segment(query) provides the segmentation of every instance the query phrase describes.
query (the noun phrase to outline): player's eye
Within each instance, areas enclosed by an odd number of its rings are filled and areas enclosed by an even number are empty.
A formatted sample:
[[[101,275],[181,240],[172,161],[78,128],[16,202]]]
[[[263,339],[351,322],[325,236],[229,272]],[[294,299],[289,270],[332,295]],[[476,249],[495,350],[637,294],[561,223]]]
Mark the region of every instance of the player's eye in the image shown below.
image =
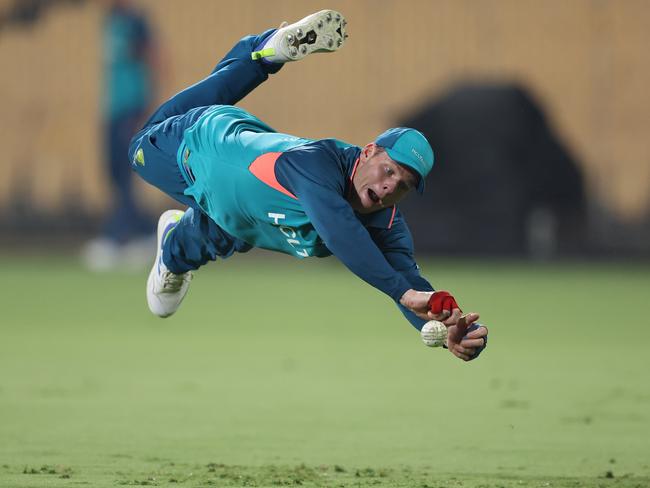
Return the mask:
[[[385,169],[385,173],[390,176],[391,175],[395,172],[389,166],[385,166],[384,169]]]

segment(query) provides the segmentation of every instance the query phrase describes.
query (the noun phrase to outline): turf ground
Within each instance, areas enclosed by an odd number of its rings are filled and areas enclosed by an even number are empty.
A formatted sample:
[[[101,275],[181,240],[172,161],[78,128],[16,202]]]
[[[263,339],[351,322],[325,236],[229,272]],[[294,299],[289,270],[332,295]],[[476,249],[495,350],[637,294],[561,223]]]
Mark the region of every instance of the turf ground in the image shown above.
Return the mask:
[[[443,350],[427,349],[390,301],[342,269],[334,260],[299,262],[265,254],[212,265],[199,273],[179,314],[164,321],[149,316],[142,288],[146,273],[87,274],[72,259],[0,257],[2,281],[0,331],[0,487],[220,486],[445,487],[650,487],[650,330],[645,307],[650,299],[650,266],[605,264],[559,264],[545,267],[518,263],[422,262],[423,272],[435,283],[455,291],[467,310],[477,310],[490,328],[490,347],[477,362],[464,364]]]

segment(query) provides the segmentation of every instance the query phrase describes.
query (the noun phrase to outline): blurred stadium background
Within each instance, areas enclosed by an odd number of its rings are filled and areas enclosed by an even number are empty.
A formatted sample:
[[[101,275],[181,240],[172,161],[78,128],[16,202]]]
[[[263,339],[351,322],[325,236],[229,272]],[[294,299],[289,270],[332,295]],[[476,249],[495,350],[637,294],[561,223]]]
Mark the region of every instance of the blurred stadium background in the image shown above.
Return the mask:
[[[143,296],[147,266],[90,274],[78,259],[85,242],[97,235],[113,201],[102,156],[102,24],[107,2],[91,0],[0,0],[0,146],[0,267],[3,280],[0,323],[0,487],[149,485],[228,486],[523,486],[649,486],[650,392],[647,379],[649,330],[643,308],[650,294],[650,63],[650,1],[415,0],[295,1],[135,0],[153,30],[161,60],[159,102],[205,75],[237,38],[326,7],[341,10],[349,18],[350,43],[333,57],[313,57],[283,70],[241,104],[279,131],[313,138],[336,137],[362,146],[391,125],[412,124],[430,136],[437,158],[424,198],[409,197],[402,207],[414,234],[420,265],[434,285],[452,290],[491,327],[491,347],[477,362],[466,365],[437,350],[427,349],[389,301],[346,272],[334,259],[304,263],[263,252],[201,269],[181,311],[163,323],[148,314]],[[175,204],[136,180],[138,199],[152,215]]]
[[[650,74],[645,51],[650,41],[649,4],[643,0],[548,2],[502,0],[489,2],[461,1],[412,1],[332,2],[352,19],[350,44],[334,59],[309,59],[298,68],[286,69],[241,104],[278,130],[311,138],[335,137],[362,145],[389,126],[410,121],[437,135],[437,116],[448,122],[444,138],[434,136],[438,166],[431,175],[429,205],[441,204],[460,228],[478,224],[484,241],[495,245],[464,246],[454,232],[444,243],[431,237],[430,208],[420,202],[406,204],[422,251],[510,253],[647,255],[650,245],[650,98],[647,94]],[[3,244],[34,242],[33,236],[47,234],[50,243],[63,240],[69,249],[96,231],[109,202],[99,136],[102,82],[101,2],[86,0],[3,0],[0,4],[0,55],[4,74],[0,81],[3,159],[0,204]],[[263,2],[144,0],[136,2],[146,12],[159,45],[164,67],[158,97],[160,101],[205,75],[236,38],[321,7],[321,2],[276,1],[270,8]],[[141,186],[141,198],[154,213],[168,205],[157,191]],[[475,205],[445,202],[459,191],[470,192]],[[495,216],[479,212],[491,205],[500,216],[500,228]],[[311,112],[303,111],[307,99]]]

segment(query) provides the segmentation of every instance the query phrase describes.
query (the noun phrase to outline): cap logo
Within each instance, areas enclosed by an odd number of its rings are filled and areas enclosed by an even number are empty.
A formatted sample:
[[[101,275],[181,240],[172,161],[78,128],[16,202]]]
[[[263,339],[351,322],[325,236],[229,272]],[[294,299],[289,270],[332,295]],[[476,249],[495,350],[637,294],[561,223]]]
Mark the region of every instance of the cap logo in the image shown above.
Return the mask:
[[[420,162],[424,164],[424,161],[422,156],[413,148],[411,150],[416,157],[420,160]]]

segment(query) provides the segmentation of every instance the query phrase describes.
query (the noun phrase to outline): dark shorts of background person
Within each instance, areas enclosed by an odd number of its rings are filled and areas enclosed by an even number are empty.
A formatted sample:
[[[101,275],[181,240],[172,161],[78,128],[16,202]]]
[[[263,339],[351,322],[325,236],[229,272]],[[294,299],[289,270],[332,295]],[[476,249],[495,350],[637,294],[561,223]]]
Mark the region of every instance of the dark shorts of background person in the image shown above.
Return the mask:
[[[134,196],[132,174],[128,166],[124,164],[124,158],[130,143],[131,136],[145,117],[145,108],[142,107],[109,119],[104,123],[104,149],[111,186],[114,194],[114,201],[113,208],[104,225],[103,234],[110,237],[118,243],[125,242],[134,237],[151,234],[153,227],[153,220],[141,210],[139,205]]]

